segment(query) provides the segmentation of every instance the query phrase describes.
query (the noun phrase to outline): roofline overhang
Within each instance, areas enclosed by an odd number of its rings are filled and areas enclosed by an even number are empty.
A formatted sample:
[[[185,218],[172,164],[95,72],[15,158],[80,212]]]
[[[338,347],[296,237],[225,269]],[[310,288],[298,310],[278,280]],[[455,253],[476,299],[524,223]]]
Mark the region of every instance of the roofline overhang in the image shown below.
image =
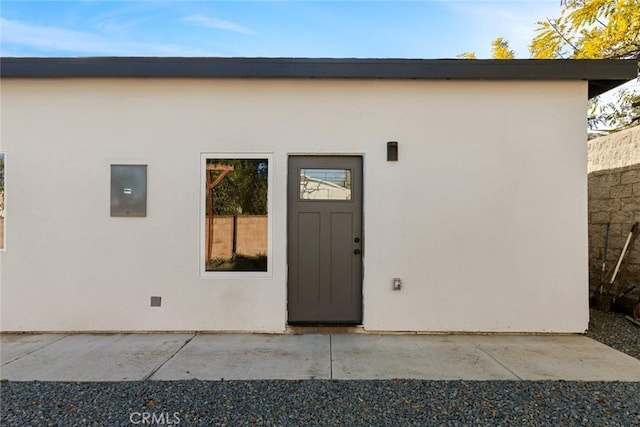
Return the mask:
[[[638,76],[638,62],[634,60],[555,60],[525,59],[503,60],[423,59],[295,58],[179,57],[98,57],[64,58],[0,57],[0,78],[306,78],[329,79],[401,79],[434,80],[585,80],[589,82],[589,99],[616,87]]]

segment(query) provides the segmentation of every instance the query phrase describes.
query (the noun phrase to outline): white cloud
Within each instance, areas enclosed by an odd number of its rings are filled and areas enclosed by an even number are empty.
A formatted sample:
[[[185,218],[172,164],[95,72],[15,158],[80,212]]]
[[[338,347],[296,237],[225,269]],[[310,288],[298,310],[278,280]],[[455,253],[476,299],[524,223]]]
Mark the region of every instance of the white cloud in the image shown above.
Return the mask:
[[[41,26],[35,26],[1,18],[0,19],[2,45],[9,44],[25,45],[44,50],[54,49],[58,49],[75,52],[90,51],[100,47],[102,40],[98,37],[94,35],[60,28]]]
[[[118,34],[125,34],[139,26],[140,24],[150,20],[146,18],[132,19],[124,19],[113,13],[111,16],[104,16],[96,17],[93,21],[96,28],[105,33],[120,35]]]
[[[92,33],[47,26],[37,26],[11,20],[0,18],[0,55],[9,57],[11,52],[31,51],[50,52],[56,55],[66,54],[96,56],[215,56],[215,52],[208,52],[203,49],[180,46],[175,44],[147,43],[132,42],[127,40],[116,40]]]
[[[254,33],[249,29],[240,25],[232,22],[219,19],[212,17],[208,17],[201,15],[193,15],[186,17],[182,18],[182,21],[195,25],[203,27],[228,31],[239,33],[247,34]]]

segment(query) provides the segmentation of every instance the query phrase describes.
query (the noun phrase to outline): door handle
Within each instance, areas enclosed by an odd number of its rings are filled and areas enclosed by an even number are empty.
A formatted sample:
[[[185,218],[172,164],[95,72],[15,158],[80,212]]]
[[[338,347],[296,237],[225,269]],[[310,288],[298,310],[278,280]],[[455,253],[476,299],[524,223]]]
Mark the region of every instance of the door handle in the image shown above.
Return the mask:
[[[353,252],[354,254],[359,255],[361,252],[361,250],[359,249],[355,249]]]

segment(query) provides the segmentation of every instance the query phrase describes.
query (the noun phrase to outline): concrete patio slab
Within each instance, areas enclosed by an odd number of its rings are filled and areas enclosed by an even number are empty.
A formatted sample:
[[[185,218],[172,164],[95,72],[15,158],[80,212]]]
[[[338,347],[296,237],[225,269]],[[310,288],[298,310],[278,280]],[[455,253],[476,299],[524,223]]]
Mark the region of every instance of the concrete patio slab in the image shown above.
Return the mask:
[[[436,380],[556,380],[579,381],[627,381],[640,382],[640,361],[584,336],[520,336],[440,335],[313,334],[301,335],[228,334],[159,334],[80,334],[76,335],[50,334],[35,335],[21,334],[2,334],[2,362],[0,378],[15,381],[126,381],[198,379],[204,380],[311,379],[391,379],[398,378]]]
[[[174,380],[195,378],[205,380],[309,379],[330,379],[330,335],[270,335],[248,334],[203,334],[195,337],[174,357],[151,376],[151,380]]]
[[[15,360],[41,349],[52,343],[64,338],[67,335],[61,334],[2,334],[0,337],[0,365],[4,365]]]
[[[474,338],[479,347],[507,367],[519,377],[525,380],[553,380],[582,381],[640,381],[640,360],[636,359],[589,338],[582,336],[479,336]]]
[[[69,335],[50,344],[2,366],[0,373],[0,378],[17,381],[128,381],[145,379],[184,345],[193,334],[102,334],[96,335],[82,334],[80,335]]]
[[[358,379],[384,379],[405,378],[439,380],[518,380],[517,376],[477,347],[472,337],[466,336],[386,335],[337,335],[332,337],[333,363],[333,378],[353,380]]]

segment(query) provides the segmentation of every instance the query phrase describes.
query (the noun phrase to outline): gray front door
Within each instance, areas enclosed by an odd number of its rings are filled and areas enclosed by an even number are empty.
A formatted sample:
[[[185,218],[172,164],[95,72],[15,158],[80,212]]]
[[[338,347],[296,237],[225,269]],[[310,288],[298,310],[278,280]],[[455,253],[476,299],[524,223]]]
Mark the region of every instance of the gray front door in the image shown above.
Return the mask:
[[[362,157],[352,156],[289,156],[288,172],[288,319],[290,323],[345,323],[362,324],[362,255],[363,247],[362,224]]]

